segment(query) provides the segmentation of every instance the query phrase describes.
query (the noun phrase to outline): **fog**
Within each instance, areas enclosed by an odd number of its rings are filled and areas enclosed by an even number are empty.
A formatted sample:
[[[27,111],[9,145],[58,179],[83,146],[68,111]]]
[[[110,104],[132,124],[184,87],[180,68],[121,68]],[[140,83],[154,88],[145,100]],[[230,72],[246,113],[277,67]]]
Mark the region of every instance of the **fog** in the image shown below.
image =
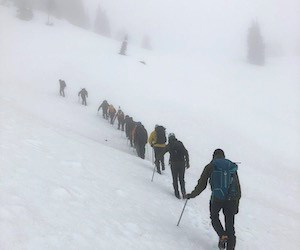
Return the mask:
[[[109,25],[107,32],[114,38],[121,39],[128,33],[129,39],[129,44],[140,45],[146,36],[152,48],[166,53],[180,53],[191,54],[209,52],[212,56],[215,52],[219,56],[224,53],[239,56],[245,56],[247,31],[253,21],[258,21],[267,52],[272,55],[300,55],[300,0],[213,0],[207,1],[191,0],[187,1],[161,0],[46,0],[10,0],[17,3],[30,2],[35,8],[46,9],[50,1],[59,8],[52,13],[57,17],[67,19],[73,24],[94,30],[97,12],[99,5],[105,22]],[[1,0],[5,2],[10,1],[8,0]]]
[[[281,47],[285,54],[293,54],[300,51],[300,1],[298,0],[225,0],[214,0],[206,1],[192,0],[186,1],[162,0],[121,0],[102,0],[100,4],[106,11],[112,27],[113,32],[116,33],[120,30],[126,30],[132,43],[139,43],[143,36],[147,35],[151,38],[154,49],[175,53],[198,52],[210,50],[219,53],[225,50],[242,56],[245,51],[247,30],[253,20],[257,20],[261,27],[266,46]],[[91,20],[93,19],[94,11],[99,4],[98,0],[85,0],[86,7],[89,11]]]

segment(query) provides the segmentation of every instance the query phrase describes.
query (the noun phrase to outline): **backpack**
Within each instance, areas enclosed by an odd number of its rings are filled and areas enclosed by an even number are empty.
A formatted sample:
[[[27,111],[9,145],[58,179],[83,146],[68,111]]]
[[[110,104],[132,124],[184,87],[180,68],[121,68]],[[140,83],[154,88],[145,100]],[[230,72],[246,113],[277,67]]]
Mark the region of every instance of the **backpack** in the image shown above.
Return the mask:
[[[147,143],[148,135],[146,129],[145,130],[144,126],[140,125],[141,126],[137,126],[136,131],[135,138],[138,143],[145,144]]]
[[[237,199],[238,191],[238,183],[237,172],[238,166],[234,163],[229,160],[225,159],[216,159],[211,162],[213,168],[211,176],[210,181],[212,192],[212,200],[222,201],[235,200]]]
[[[156,134],[156,144],[162,144],[166,143],[167,139],[166,138],[165,128],[162,126],[158,126],[155,128]]]
[[[118,111],[118,119],[120,120],[124,120],[124,115],[123,111]]]
[[[184,146],[182,142],[177,140],[173,143],[169,144],[170,161],[173,162],[183,161],[185,160],[185,156],[187,151]]]

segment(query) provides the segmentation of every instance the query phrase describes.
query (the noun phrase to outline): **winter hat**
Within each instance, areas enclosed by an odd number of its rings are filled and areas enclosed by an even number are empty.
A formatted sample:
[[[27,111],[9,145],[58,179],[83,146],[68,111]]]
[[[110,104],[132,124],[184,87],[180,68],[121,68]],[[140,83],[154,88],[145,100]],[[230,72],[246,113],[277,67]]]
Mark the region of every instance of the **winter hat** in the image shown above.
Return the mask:
[[[221,149],[216,149],[213,154],[213,159],[216,159],[225,158],[225,155],[223,150]]]
[[[168,138],[169,142],[172,141],[176,140],[175,134],[173,133],[169,133]]]

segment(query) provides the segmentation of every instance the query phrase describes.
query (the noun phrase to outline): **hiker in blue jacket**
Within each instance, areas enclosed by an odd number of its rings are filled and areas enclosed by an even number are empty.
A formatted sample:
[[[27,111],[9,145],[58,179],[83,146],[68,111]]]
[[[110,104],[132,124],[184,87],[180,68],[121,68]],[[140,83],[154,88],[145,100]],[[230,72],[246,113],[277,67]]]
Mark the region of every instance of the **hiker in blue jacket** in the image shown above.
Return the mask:
[[[199,195],[207,186],[208,179],[210,183],[212,191],[210,202],[210,216],[213,227],[219,237],[219,249],[235,250],[236,240],[234,224],[234,216],[238,213],[239,201],[241,197],[241,190],[237,170],[237,165],[229,160],[225,159],[225,155],[223,149],[216,149],[213,154],[213,159],[204,169],[196,187],[191,193],[186,196],[187,199],[193,198]],[[219,213],[222,208],[225,220],[225,229],[222,225],[219,218]]]

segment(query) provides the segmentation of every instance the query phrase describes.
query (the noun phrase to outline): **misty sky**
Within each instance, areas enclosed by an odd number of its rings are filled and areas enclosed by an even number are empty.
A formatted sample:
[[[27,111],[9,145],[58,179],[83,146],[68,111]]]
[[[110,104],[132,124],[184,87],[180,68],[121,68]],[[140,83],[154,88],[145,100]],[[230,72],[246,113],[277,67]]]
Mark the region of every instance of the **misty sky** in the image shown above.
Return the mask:
[[[284,47],[285,52],[295,52],[300,40],[300,0],[211,0],[207,1],[197,0],[181,1],[173,0],[85,0],[86,7],[90,13],[94,12],[96,6],[100,3],[102,7],[107,13],[115,33],[124,28],[131,35],[131,39],[138,43],[144,34],[149,35],[152,39],[153,47],[157,49],[161,49],[174,52],[175,51],[193,51],[200,47],[206,49],[225,50],[242,52],[245,48],[247,29],[254,18],[259,21],[266,44],[272,43],[279,44]]]

